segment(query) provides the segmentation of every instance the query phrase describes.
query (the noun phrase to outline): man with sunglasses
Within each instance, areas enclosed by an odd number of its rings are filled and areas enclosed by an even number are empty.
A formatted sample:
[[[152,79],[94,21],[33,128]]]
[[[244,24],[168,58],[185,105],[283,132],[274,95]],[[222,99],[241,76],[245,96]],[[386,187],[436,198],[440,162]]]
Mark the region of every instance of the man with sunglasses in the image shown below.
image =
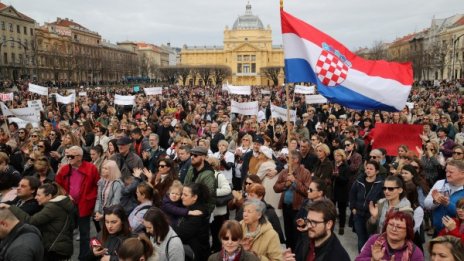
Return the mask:
[[[337,215],[335,207],[331,201],[327,199],[324,199],[315,201],[308,206],[308,213],[305,222],[304,230],[308,231],[296,245],[295,253],[293,254],[290,249],[287,249],[284,254],[284,261],[307,260],[330,260],[347,261],[351,259],[348,254],[337,237],[333,232],[335,226]]]
[[[65,151],[65,156],[69,163],[61,167],[56,176],[55,180],[66,192],[72,199],[78,210],[77,224],[79,228],[80,238],[80,245],[79,260],[84,260],[90,254],[90,222],[96,201],[97,195],[97,183],[100,178],[97,168],[91,163],[83,161],[83,151],[81,147],[77,146],[73,146]]]

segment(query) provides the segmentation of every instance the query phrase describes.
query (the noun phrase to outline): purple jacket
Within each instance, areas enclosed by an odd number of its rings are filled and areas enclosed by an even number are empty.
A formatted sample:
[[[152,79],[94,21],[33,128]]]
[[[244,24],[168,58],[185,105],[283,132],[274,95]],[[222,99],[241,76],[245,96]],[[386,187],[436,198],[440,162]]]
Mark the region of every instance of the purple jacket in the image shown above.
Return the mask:
[[[371,259],[371,248],[372,246],[380,235],[378,234],[373,234],[365,244],[362,249],[360,254],[356,257],[355,261],[370,261]],[[403,253],[405,253],[406,249],[406,245],[399,250],[394,250],[391,256],[388,250],[388,246],[386,246],[386,241],[383,247],[385,247],[385,252],[383,257],[382,260],[390,260],[392,255],[396,256],[395,257],[394,260],[397,261],[401,261]],[[413,253],[410,260],[413,261],[424,261],[425,259],[423,254],[420,248],[414,245],[413,252]]]
[[[172,202],[167,194],[163,197],[163,199],[161,209],[169,218],[171,222],[171,226],[176,226],[180,217],[186,217],[188,214],[188,209],[182,205],[182,201],[180,200],[177,202]]]

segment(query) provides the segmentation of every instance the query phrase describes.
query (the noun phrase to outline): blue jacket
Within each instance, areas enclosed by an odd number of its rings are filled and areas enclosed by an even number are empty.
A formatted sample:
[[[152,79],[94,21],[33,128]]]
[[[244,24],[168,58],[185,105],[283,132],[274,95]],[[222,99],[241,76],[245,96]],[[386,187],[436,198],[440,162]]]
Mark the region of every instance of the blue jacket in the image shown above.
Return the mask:
[[[362,215],[360,216],[370,217],[369,208],[369,202],[371,201],[376,202],[380,199],[384,197],[383,191],[382,191],[384,180],[380,175],[377,175],[376,179],[369,193],[366,193],[366,175],[362,174],[353,184],[350,192],[349,199],[350,205],[350,210],[356,209],[356,215]]]

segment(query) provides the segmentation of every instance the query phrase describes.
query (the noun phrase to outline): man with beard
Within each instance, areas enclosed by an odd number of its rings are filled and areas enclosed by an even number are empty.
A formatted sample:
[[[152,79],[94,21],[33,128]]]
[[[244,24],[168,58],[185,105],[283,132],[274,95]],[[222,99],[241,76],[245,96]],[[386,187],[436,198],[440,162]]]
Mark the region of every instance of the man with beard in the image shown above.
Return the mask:
[[[188,185],[194,183],[201,183],[208,187],[209,192],[210,196],[209,198],[208,205],[209,214],[211,214],[215,207],[216,184],[216,180],[214,175],[214,171],[213,169],[206,160],[208,150],[203,147],[198,146],[193,148],[190,152],[191,156],[191,166],[187,172],[184,182],[184,185]]]
[[[305,168],[311,172],[315,171],[314,170],[314,167],[318,159],[314,152],[312,149],[309,139],[302,139],[300,142],[300,152],[302,156],[302,159],[301,164],[303,164]]]
[[[331,201],[327,199],[316,201],[309,205],[308,210],[307,218],[302,226],[302,229],[307,231],[302,238],[297,244],[294,255],[289,248],[284,254],[284,260],[287,261],[303,260],[328,261],[334,260],[343,261],[349,261],[350,258],[347,252],[341,244],[339,240],[333,232],[337,216],[337,213],[335,207]]]

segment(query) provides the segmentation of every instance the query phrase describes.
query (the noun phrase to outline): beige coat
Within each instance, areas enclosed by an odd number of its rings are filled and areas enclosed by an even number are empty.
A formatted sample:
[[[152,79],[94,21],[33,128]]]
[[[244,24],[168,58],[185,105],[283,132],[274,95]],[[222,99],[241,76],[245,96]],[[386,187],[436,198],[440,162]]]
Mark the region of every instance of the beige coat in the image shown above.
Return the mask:
[[[251,247],[250,251],[255,252],[261,261],[283,261],[283,255],[278,234],[277,233],[269,222],[267,222],[263,224],[262,223],[260,232],[256,235],[252,243],[252,247]],[[242,220],[241,222],[242,228],[245,234],[247,230],[246,226]]]

